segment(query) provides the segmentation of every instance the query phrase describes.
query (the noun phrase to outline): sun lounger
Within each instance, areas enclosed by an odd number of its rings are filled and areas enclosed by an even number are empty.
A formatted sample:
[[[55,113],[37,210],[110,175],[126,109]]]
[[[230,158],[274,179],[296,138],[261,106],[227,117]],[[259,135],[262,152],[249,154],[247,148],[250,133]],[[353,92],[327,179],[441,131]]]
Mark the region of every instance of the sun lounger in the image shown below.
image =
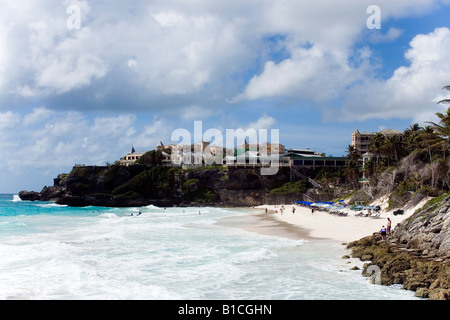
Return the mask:
[[[369,213],[358,212],[360,213],[356,214],[355,215],[355,216],[366,217],[370,216],[369,215]]]

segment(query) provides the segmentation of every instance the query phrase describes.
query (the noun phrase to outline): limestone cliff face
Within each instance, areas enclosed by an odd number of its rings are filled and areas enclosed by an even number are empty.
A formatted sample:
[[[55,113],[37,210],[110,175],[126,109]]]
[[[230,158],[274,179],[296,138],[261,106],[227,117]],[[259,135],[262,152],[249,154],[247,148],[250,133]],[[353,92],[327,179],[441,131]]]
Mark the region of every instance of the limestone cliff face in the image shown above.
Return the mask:
[[[32,200],[51,201],[72,206],[85,206],[89,205],[118,207],[139,206],[152,204],[160,206],[201,206],[205,205],[228,206],[248,206],[265,204],[288,203],[303,199],[302,193],[292,192],[271,193],[272,190],[290,181],[290,173],[288,168],[281,168],[276,175],[268,176],[260,175],[260,168],[234,168],[208,167],[192,170],[184,170],[166,167],[136,166],[124,167],[120,166],[98,167],[75,167],[70,174],[60,174],[54,181],[54,186],[44,187],[41,192],[22,191],[19,195],[23,200]]]
[[[445,256],[450,254],[450,194],[437,199],[423,209],[418,211],[411,217],[401,224],[396,226],[394,230],[393,235],[397,242],[405,246],[410,249],[415,249],[420,251],[422,255],[433,257]]]
[[[450,193],[430,201],[420,210],[401,224],[397,225],[393,231],[392,236],[385,240],[377,233],[354,242],[350,243],[347,247],[352,250],[352,256],[368,262],[364,265],[363,274],[367,276],[372,276],[370,270],[374,271],[373,266],[377,267],[380,284],[386,285],[397,284],[402,284],[404,289],[415,291],[416,296],[426,298],[440,300],[450,300]]]

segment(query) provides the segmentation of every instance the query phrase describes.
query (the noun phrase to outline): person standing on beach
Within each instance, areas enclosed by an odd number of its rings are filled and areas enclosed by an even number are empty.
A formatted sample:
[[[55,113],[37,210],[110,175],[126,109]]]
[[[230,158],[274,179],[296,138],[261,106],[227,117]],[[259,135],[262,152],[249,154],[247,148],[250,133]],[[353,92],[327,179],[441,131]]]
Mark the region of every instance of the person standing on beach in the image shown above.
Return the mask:
[[[389,217],[386,219],[388,220],[387,225],[387,236],[390,236],[391,230],[391,221]]]
[[[295,212],[295,207],[293,205],[292,210],[292,214],[296,213]]]
[[[266,207],[265,209],[265,213],[267,216],[268,212],[268,209]]]
[[[386,238],[386,229],[384,225],[383,225],[381,229],[381,235],[383,240],[387,239]]]

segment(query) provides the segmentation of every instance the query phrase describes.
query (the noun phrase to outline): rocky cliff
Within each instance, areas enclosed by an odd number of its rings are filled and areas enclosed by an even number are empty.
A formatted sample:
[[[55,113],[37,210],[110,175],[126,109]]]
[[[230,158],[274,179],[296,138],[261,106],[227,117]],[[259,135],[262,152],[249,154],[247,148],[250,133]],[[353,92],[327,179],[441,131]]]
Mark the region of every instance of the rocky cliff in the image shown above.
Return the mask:
[[[101,167],[97,166],[74,167],[70,174],[60,174],[54,181],[54,186],[44,187],[40,192],[22,191],[18,194],[22,200],[40,201],[51,201],[72,206],[102,206],[119,207],[140,206],[152,204],[160,206],[202,206],[206,205],[227,206],[248,206],[264,204],[289,203],[299,200],[303,200],[303,193],[307,191],[309,185],[306,180],[291,181],[290,168],[281,168],[276,175],[268,176],[260,175],[260,168],[244,168],[204,167],[196,169],[183,170],[164,166],[142,166],[138,165],[127,167],[114,165]],[[317,196],[322,201],[324,196]]]
[[[378,270],[379,283],[383,285],[402,284],[404,289],[413,290],[418,297],[443,300],[450,300],[450,194],[445,194],[430,201],[421,209],[415,212],[415,214],[401,224],[396,226],[391,237],[384,240],[378,232],[373,235],[351,243],[347,247],[352,250],[352,256],[368,262],[364,266],[363,274],[370,277],[373,271]]]

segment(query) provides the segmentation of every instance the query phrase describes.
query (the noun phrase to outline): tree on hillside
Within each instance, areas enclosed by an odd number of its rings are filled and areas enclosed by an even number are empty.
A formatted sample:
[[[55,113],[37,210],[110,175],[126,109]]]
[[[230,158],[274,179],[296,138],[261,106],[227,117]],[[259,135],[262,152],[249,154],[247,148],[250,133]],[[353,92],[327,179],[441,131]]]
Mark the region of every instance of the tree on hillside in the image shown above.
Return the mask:
[[[349,159],[349,162],[353,162],[356,166],[360,158],[360,155],[357,149],[352,145],[348,145],[347,150],[347,155]]]
[[[147,152],[141,157],[141,158],[136,161],[136,163],[144,165],[161,165],[164,158],[161,150],[152,150]]]
[[[404,145],[402,137],[402,135],[398,134],[397,134],[386,137],[384,140],[384,144],[382,148],[382,151],[383,155],[387,158],[388,164],[387,162],[388,168],[393,160],[396,164],[400,158],[404,153]]]
[[[445,114],[440,113],[436,113],[437,116],[441,119],[439,123],[429,122],[436,133],[439,135],[440,139],[437,139],[437,145],[442,147],[443,157],[445,160],[446,156],[446,155],[449,151],[450,147],[450,107],[449,107],[446,112]]]
[[[372,158],[364,163],[365,175],[370,178],[369,186],[385,193],[393,192],[397,197],[406,200],[416,192],[421,195],[429,195],[434,196],[443,190],[450,190],[450,107],[446,107],[445,111],[436,113],[437,120],[425,122],[429,125],[422,127],[417,123],[411,125],[401,133],[396,135],[385,135],[378,133],[371,139],[368,152],[372,154]],[[348,147],[349,164],[345,170],[345,177],[348,183],[353,185],[359,173],[354,161],[351,161],[353,150]],[[439,104],[450,104],[450,99],[439,100]],[[445,89],[450,91],[450,86],[446,86]]]
[[[436,139],[436,146],[440,147],[442,151],[444,160],[446,158],[446,154],[449,152],[450,146],[450,107],[448,107],[445,113],[436,112],[436,116],[440,119],[439,123],[431,122],[431,121],[426,123],[430,123],[433,129],[437,134],[440,137]],[[438,104],[450,104],[450,99],[445,99],[438,102]],[[446,86],[442,89],[450,90],[450,86]]]
[[[417,139],[423,129],[418,123],[415,123],[408,128],[404,130],[403,134],[405,153],[406,155],[409,154],[416,149],[417,141]]]
[[[373,158],[372,161],[374,161],[374,177],[377,181],[378,178],[378,174],[380,162],[380,158],[382,157],[384,148],[385,137],[382,133],[377,133],[371,140],[369,146],[369,152],[373,154]]]
[[[359,161],[360,159],[360,155],[358,151],[354,146],[350,145],[347,148],[347,156],[349,160],[346,168],[345,171],[347,179],[351,186],[355,188],[358,188],[359,182],[359,169],[360,165]]]

